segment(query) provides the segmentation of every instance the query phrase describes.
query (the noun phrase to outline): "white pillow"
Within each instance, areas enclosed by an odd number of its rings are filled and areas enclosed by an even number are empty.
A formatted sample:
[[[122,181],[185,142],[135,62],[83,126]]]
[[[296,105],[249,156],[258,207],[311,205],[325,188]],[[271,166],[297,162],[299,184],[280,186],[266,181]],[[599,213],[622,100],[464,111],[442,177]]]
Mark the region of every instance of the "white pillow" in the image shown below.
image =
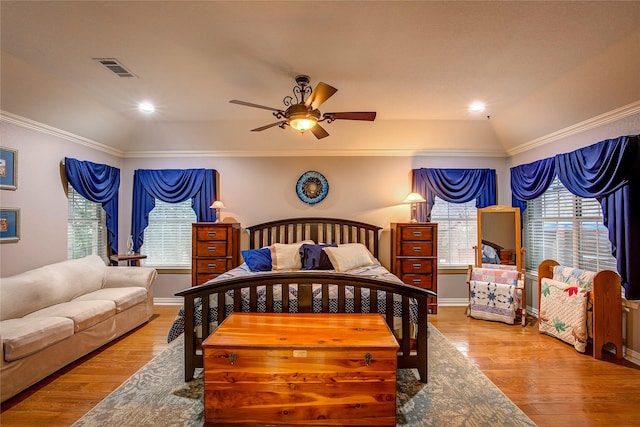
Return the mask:
[[[271,253],[272,263],[272,270],[278,270],[299,269],[301,268],[300,247],[304,244],[314,244],[315,242],[311,240],[307,240],[298,242],[291,244],[273,243],[269,248]]]
[[[375,258],[363,244],[359,243],[353,243],[351,244],[342,244],[335,247],[324,247],[323,249],[329,258],[336,271],[342,272],[354,269],[360,267],[369,266],[375,264]]]

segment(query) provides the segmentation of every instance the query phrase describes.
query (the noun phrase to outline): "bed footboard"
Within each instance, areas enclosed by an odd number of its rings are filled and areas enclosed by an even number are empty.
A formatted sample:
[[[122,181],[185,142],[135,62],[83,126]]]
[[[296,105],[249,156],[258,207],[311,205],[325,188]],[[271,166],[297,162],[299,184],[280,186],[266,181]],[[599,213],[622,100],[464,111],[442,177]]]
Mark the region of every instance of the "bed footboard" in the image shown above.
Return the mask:
[[[196,324],[195,317],[201,318],[202,340],[211,333],[210,323],[215,322],[219,325],[229,313],[225,308],[225,298],[230,292],[233,296],[233,311],[257,312],[260,304],[260,311],[274,312],[274,289],[281,287],[281,307],[277,308],[283,312],[315,312],[363,312],[362,303],[363,295],[369,295],[369,312],[381,312],[391,330],[398,329],[398,324],[394,322],[394,308],[400,300],[402,315],[400,325],[398,360],[398,368],[417,368],[422,382],[427,382],[427,333],[428,329],[427,308],[427,298],[436,296],[435,292],[390,280],[356,276],[341,273],[303,272],[267,273],[254,276],[225,279],[180,291],[175,295],[184,297],[184,321],[185,381],[192,380],[195,368],[203,368],[203,357],[195,330]],[[209,319],[210,295],[217,295],[217,319]],[[353,294],[353,307],[347,307],[346,288],[351,287]],[[337,311],[335,306],[330,306],[330,288],[337,291]],[[297,295],[295,308],[288,295],[293,288]],[[412,323],[410,317],[412,311],[417,314],[417,322]],[[379,300],[385,301],[383,310]],[[245,294],[245,303],[243,308],[242,299]],[[248,311],[246,302],[248,293]]]

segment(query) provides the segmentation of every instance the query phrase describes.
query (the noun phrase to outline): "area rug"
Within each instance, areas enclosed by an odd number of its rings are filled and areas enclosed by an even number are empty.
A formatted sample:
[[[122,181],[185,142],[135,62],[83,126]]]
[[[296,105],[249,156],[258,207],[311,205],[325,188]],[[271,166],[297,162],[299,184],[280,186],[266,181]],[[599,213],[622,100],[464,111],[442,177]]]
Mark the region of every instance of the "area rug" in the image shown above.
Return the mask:
[[[398,370],[397,389],[396,421],[398,426],[533,426],[536,425],[433,326],[429,325],[430,330],[429,339],[428,384],[420,383],[416,369]],[[183,359],[183,339],[178,339],[75,423],[73,427],[142,426],[162,427],[167,426],[202,426],[204,422],[202,374],[200,369],[194,381],[184,383]]]

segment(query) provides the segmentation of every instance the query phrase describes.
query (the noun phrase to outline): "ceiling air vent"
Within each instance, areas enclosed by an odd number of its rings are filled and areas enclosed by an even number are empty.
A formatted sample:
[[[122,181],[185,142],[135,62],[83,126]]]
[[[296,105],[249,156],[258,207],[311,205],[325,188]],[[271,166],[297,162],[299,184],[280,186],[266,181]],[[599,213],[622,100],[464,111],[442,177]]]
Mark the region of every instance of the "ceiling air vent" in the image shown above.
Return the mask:
[[[113,58],[95,58],[93,59],[104,67],[120,77],[137,77],[122,65],[117,59]]]

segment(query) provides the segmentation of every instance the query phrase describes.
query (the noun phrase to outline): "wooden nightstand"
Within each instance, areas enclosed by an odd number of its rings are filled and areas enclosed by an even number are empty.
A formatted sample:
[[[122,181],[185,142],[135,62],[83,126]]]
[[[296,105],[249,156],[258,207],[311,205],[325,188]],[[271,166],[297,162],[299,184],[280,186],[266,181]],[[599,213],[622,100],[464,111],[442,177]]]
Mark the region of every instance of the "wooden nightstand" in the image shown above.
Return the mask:
[[[193,223],[192,230],[192,286],[200,285],[209,280],[239,265],[240,263],[240,223]]]
[[[437,292],[437,223],[391,223],[391,271],[405,283]],[[437,314],[437,297],[429,298],[428,306],[429,314]]]

